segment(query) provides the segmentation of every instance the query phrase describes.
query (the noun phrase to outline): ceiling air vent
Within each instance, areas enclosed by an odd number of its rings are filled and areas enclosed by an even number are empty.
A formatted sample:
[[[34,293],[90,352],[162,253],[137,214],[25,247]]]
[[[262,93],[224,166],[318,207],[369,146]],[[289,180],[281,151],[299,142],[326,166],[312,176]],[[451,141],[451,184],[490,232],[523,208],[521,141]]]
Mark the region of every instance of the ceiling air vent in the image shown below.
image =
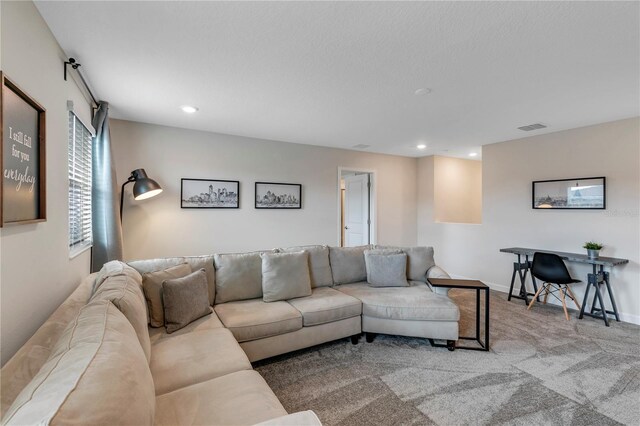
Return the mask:
[[[526,131],[531,131],[546,128],[547,126],[540,123],[533,123],[535,124],[525,125],[527,126],[518,127],[519,130]]]
[[[365,149],[370,147],[370,145],[364,144],[357,144],[359,145],[354,145],[353,148],[358,149]]]

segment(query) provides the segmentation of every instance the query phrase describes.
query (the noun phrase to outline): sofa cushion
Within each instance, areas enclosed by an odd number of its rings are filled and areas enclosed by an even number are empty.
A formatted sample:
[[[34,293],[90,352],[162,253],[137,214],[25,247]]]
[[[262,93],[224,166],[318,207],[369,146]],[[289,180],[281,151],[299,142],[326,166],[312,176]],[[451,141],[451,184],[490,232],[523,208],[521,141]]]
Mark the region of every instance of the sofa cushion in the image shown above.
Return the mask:
[[[211,314],[201,318],[170,334],[166,332],[166,328],[157,328],[149,327],[149,334],[152,347],[158,341],[162,339],[175,337],[180,335],[198,331],[221,328],[225,327],[213,311]]]
[[[212,310],[208,300],[208,292],[207,275],[205,269],[201,268],[191,274],[181,278],[170,279],[166,280],[162,283],[162,294],[164,309],[165,325],[167,333],[171,333],[184,327],[194,321],[204,316],[211,314]]]
[[[230,254],[214,254],[214,261],[216,272],[216,304],[234,301],[258,298],[262,297],[262,261],[260,256],[261,252],[251,252],[253,253]]]
[[[333,281],[329,257],[329,247],[325,245],[310,245],[308,246],[297,246],[279,249],[280,252],[290,252],[307,251],[309,254],[309,268],[312,288],[327,286],[333,286]]]
[[[289,300],[288,302],[302,314],[304,327],[322,324],[361,315],[362,309],[362,303],[357,299],[348,295],[328,287],[320,287],[313,289],[311,296]]]
[[[164,315],[164,308],[162,296],[162,284],[165,280],[184,277],[192,273],[190,265],[184,262],[175,266],[169,267],[166,269],[149,272],[143,274],[142,279],[144,294],[147,302],[149,314],[149,322],[152,327],[164,327],[165,320]]]
[[[37,424],[76,424],[80,422],[93,425],[124,424],[149,425],[153,423],[155,407],[155,398],[153,380],[143,351],[133,328],[123,314],[109,300],[97,300],[84,306],[69,324],[55,345],[50,357],[32,381],[27,385],[16,399],[3,419],[3,424],[14,425]]]
[[[417,281],[426,282],[426,274],[429,269],[435,265],[434,256],[434,251],[433,247],[394,247],[376,246],[376,248],[387,249],[399,249],[406,253],[408,258],[407,261],[407,279]]]
[[[334,286],[335,285],[364,281],[366,281],[366,269],[364,255],[364,251],[370,248],[370,246],[361,246],[357,247],[330,247],[330,261]]]
[[[365,250],[365,259],[367,275],[367,280],[368,284],[374,287],[405,287],[409,285],[406,278],[407,256],[405,253],[386,253],[374,250]]]
[[[281,403],[258,372],[252,371],[240,371],[184,388],[157,397],[157,406],[155,424],[171,426],[180,425],[251,425],[288,414]]]
[[[121,275],[112,275],[105,279],[96,290],[91,299],[92,300],[109,300],[121,311],[131,324],[135,331],[148,363],[150,356],[150,343],[147,325],[147,308],[142,288],[142,279],[140,275],[137,271],[123,263],[123,270]]]
[[[161,339],[152,345],[152,354],[150,367],[153,377],[156,395],[167,393],[188,386],[238,371],[252,369],[250,362],[229,330],[221,328],[193,332],[167,339]]]
[[[279,253],[264,253],[261,255],[262,261],[262,286],[263,300],[266,302],[272,302],[307,296],[311,295],[311,290],[309,270],[309,257],[306,251],[299,252]]]
[[[436,294],[430,290],[426,284],[415,281],[410,281],[410,286],[406,287],[384,288],[375,288],[363,283],[355,283],[341,286],[336,289],[362,301],[363,316],[386,319],[407,320],[450,321],[459,321],[459,310],[453,301],[446,296]]]
[[[266,303],[261,299],[253,299],[251,300],[239,301],[220,304],[214,307],[216,313],[225,326],[232,332],[238,342],[254,340],[295,331],[302,328],[302,314],[287,302],[282,301]]]

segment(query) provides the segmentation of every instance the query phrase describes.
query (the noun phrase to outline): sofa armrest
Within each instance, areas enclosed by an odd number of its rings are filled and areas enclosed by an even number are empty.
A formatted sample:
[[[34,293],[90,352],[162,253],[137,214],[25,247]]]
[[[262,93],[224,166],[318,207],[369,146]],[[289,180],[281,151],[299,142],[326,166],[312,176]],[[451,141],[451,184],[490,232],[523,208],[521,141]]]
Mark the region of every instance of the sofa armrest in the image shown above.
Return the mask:
[[[443,278],[447,279],[451,278],[447,272],[438,266],[435,265],[428,270],[426,275],[427,279],[432,278]],[[443,288],[441,287],[435,288],[429,285],[432,291],[436,293],[436,294],[440,294],[448,296],[449,288]]]
[[[322,426],[322,424],[315,413],[310,410],[291,414],[284,416],[279,417],[254,425],[257,426]]]

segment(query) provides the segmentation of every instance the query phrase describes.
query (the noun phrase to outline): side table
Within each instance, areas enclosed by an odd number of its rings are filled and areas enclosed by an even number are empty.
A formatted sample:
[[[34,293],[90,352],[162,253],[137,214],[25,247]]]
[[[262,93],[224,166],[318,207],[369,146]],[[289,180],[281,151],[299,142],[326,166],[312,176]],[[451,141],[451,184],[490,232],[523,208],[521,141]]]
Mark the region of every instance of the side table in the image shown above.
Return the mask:
[[[428,280],[432,287],[436,288],[440,287],[445,288],[470,289],[476,291],[476,308],[475,312],[476,316],[475,333],[475,337],[458,337],[462,340],[475,340],[481,347],[458,346],[452,341],[447,341],[447,345],[435,343],[433,339],[429,339],[432,346],[437,347],[446,347],[451,351],[459,349],[485,351],[489,351],[490,310],[490,290],[487,285],[478,280],[464,280],[454,279],[432,278]],[[481,291],[485,291],[485,305],[484,312],[485,316],[484,331],[484,343],[480,338],[480,311]]]

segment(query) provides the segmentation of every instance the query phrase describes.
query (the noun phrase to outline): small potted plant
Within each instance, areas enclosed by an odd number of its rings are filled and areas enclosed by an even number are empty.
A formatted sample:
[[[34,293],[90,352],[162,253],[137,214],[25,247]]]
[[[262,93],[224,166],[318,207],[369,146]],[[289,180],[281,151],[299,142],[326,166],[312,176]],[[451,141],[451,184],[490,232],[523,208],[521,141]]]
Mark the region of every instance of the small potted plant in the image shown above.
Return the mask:
[[[587,249],[589,259],[597,259],[599,256],[599,252],[603,247],[603,245],[599,243],[589,241],[591,242],[586,242],[583,247],[583,248]]]

